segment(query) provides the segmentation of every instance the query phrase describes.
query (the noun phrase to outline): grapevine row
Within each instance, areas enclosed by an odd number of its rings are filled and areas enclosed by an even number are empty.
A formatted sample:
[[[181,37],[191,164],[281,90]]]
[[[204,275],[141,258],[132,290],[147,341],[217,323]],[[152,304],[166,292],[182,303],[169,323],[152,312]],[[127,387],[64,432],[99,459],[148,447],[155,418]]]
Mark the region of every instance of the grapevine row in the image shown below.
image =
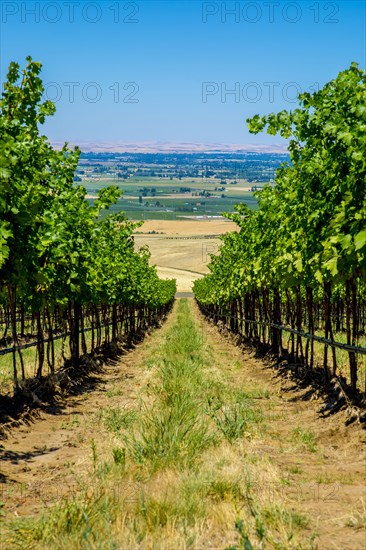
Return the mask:
[[[236,213],[226,216],[237,223],[239,230],[224,236],[219,256],[212,256],[209,275],[195,282],[194,289],[196,299],[206,313],[228,324],[232,330],[269,347],[280,356],[286,355],[297,364],[301,364],[311,371],[321,361],[313,340],[293,333],[285,346],[283,331],[277,327],[285,325],[297,331],[321,336],[332,341],[337,338],[351,346],[365,346],[366,288],[366,74],[353,64],[317,92],[300,94],[298,108],[262,117],[257,115],[247,120],[250,131],[256,133],[266,129],[269,134],[290,138],[289,149],[291,162],[283,164],[276,174],[275,185],[268,185],[257,194],[258,208],[255,212],[242,204],[236,207]],[[354,392],[365,389],[365,373],[354,350],[348,352],[349,371],[341,371],[336,349],[325,344],[320,366],[327,382],[332,376],[343,375]]]
[[[121,214],[105,216],[105,210],[118,199],[121,193],[115,185],[101,190],[93,205],[88,204],[85,187],[74,185],[73,179],[80,152],[77,148],[71,151],[66,145],[59,151],[52,148],[45,136],[39,135],[39,126],[56,110],[50,101],[42,102],[43,86],[39,74],[42,66],[27,57],[27,67],[21,72],[18,64],[10,63],[7,80],[0,102],[0,139],[1,147],[0,170],[0,332],[2,348],[12,347],[12,363],[14,386],[17,391],[29,374],[24,367],[21,348],[32,339],[37,343],[35,374],[37,378],[55,370],[55,355],[54,342],[61,333],[67,339],[72,363],[77,364],[81,354],[87,352],[86,331],[91,330],[91,348],[101,345],[104,326],[104,341],[115,341],[123,335],[142,330],[163,316],[172,303],[176,289],[174,280],[163,281],[158,278],[155,267],[149,266],[149,250],[135,251],[132,233],[139,224],[130,222]]]

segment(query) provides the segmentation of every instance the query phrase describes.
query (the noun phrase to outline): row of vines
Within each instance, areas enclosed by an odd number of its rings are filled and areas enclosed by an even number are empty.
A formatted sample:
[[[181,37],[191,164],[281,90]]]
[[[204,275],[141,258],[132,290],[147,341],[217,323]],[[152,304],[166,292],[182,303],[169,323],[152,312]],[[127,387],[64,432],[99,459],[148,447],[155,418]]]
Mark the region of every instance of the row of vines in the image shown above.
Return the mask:
[[[54,150],[45,137],[40,135],[39,128],[55,110],[51,101],[42,101],[43,87],[39,74],[42,66],[28,58],[26,67],[22,72],[17,63],[11,63],[0,103],[0,179],[0,371],[8,367],[5,362],[11,350],[13,379],[15,390],[19,390],[24,380],[31,375],[40,378],[56,369],[55,348],[57,340],[62,341],[63,355],[76,364],[83,353],[101,345],[102,341],[113,342],[125,335],[145,329],[163,316],[172,303],[176,289],[174,280],[164,281],[159,279],[155,269],[149,265],[149,252],[144,249],[135,251],[132,233],[139,224],[130,222],[121,214],[105,216],[105,210],[122,195],[116,186],[102,189],[93,204],[87,201],[85,188],[74,184],[73,179],[80,153],[78,149],[69,149],[66,143],[62,150]],[[35,365],[32,374],[24,366],[23,351],[35,343]]]
[[[212,256],[209,275],[195,283],[194,290],[197,301],[206,314],[224,323],[232,330],[269,347],[280,357],[286,355],[294,362],[309,369],[321,367],[325,381],[341,374],[353,391],[365,391],[362,355],[365,351],[366,283],[366,74],[354,63],[316,93],[304,93],[299,96],[299,107],[290,112],[286,111],[262,117],[257,115],[247,121],[250,131],[255,134],[266,129],[269,134],[289,138],[290,162],[283,164],[276,174],[275,185],[267,185],[257,195],[259,208],[255,211],[242,204],[236,207],[237,212],[226,216],[237,223],[239,231],[224,235],[219,256]],[[336,347],[331,344],[338,341],[346,349],[348,366],[340,365]],[[320,361],[318,346],[319,341],[323,342]],[[285,333],[290,335],[285,343]]]

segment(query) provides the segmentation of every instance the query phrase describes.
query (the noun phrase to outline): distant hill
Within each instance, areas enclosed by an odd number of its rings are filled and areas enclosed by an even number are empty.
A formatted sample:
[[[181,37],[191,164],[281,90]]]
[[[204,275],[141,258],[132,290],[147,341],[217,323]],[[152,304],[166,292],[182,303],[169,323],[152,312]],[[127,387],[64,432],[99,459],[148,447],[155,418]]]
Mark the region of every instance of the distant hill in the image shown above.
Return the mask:
[[[208,143],[178,142],[137,142],[139,143],[112,141],[105,142],[89,141],[81,141],[77,142],[71,142],[68,144],[73,146],[78,145],[83,152],[145,152],[149,153],[168,152],[186,153],[191,152],[236,152],[281,153],[287,153],[287,144],[281,144],[268,145],[264,144],[230,144]],[[54,148],[61,148],[64,142],[58,141],[52,141]]]

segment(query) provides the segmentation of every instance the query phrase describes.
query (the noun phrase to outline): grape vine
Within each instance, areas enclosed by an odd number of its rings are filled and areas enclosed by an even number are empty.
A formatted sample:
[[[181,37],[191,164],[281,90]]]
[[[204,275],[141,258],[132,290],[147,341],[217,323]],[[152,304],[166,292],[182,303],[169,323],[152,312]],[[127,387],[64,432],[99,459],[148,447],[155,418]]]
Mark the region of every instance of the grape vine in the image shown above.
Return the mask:
[[[40,135],[39,128],[56,109],[51,101],[42,101],[43,87],[40,76],[41,64],[28,57],[25,69],[21,71],[17,63],[11,62],[0,104],[0,142],[1,146],[0,169],[0,286],[1,324],[3,331],[2,346],[13,345],[13,374],[15,390],[19,390],[20,382],[27,377],[22,357],[22,344],[35,336],[37,343],[37,361],[36,378],[43,377],[45,363],[54,372],[54,341],[60,333],[68,338],[72,363],[76,364],[82,352],[86,352],[85,333],[89,328],[92,333],[92,347],[102,342],[101,330],[104,326],[106,340],[115,340],[122,334],[145,328],[164,314],[172,303],[176,289],[175,280],[160,281],[154,267],[149,266],[149,252],[144,249],[135,251],[132,233],[139,224],[128,221],[122,213],[101,218],[101,212],[117,201],[121,194],[117,186],[111,186],[100,191],[92,206],[85,200],[86,192],[84,187],[74,185],[73,179],[80,152],[77,148],[71,149],[66,145],[60,150],[53,149],[45,136]]]
[[[357,346],[365,333],[366,211],[366,73],[353,64],[314,94],[304,93],[299,96],[299,107],[292,111],[283,111],[262,117],[257,115],[247,121],[250,131],[255,134],[265,130],[270,134],[289,138],[290,163],[284,163],[277,172],[275,186],[267,185],[258,195],[258,211],[253,211],[243,204],[238,205],[235,213],[227,216],[238,224],[240,231],[224,235],[219,257],[212,256],[209,275],[195,282],[194,289],[197,302],[210,314],[228,322],[233,330],[269,345],[280,356],[284,356],[283,331],[278,327],[285,324],[298,331],[322,335],[333,342],[335,332],[343,334],[348,345]],[[291,361],[314,368],[314,341],[292,333],[288,351]],[[338,374],[335,348],[325,345],[321,364],[326,381]],[[360,386],[357,353],[350,349],[348,381],[354,392]]]

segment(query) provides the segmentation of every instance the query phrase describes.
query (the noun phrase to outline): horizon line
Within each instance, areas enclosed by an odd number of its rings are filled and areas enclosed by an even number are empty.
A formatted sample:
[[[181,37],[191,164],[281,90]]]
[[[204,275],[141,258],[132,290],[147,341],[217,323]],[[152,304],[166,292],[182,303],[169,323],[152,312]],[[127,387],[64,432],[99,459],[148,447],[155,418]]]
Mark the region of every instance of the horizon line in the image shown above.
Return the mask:
[[[113,140],[107,141],[103,140],[99,141],[93,140],[72,140],[65,142],[72,147],[78,146],[82,152],[109,153],[180,153],[199,152],[206,153],[215,152],[219,153],[240,152],[267,153],[273,153],[284,154],[288,153],[288,149],[287,145],[282,143],[276,144],[247,144],[237,143],[197,142],[149,141],[125,141]],[[50,140],[50,142],[56,149],[60,148],[64,145],[65,141],[57,140]]]

